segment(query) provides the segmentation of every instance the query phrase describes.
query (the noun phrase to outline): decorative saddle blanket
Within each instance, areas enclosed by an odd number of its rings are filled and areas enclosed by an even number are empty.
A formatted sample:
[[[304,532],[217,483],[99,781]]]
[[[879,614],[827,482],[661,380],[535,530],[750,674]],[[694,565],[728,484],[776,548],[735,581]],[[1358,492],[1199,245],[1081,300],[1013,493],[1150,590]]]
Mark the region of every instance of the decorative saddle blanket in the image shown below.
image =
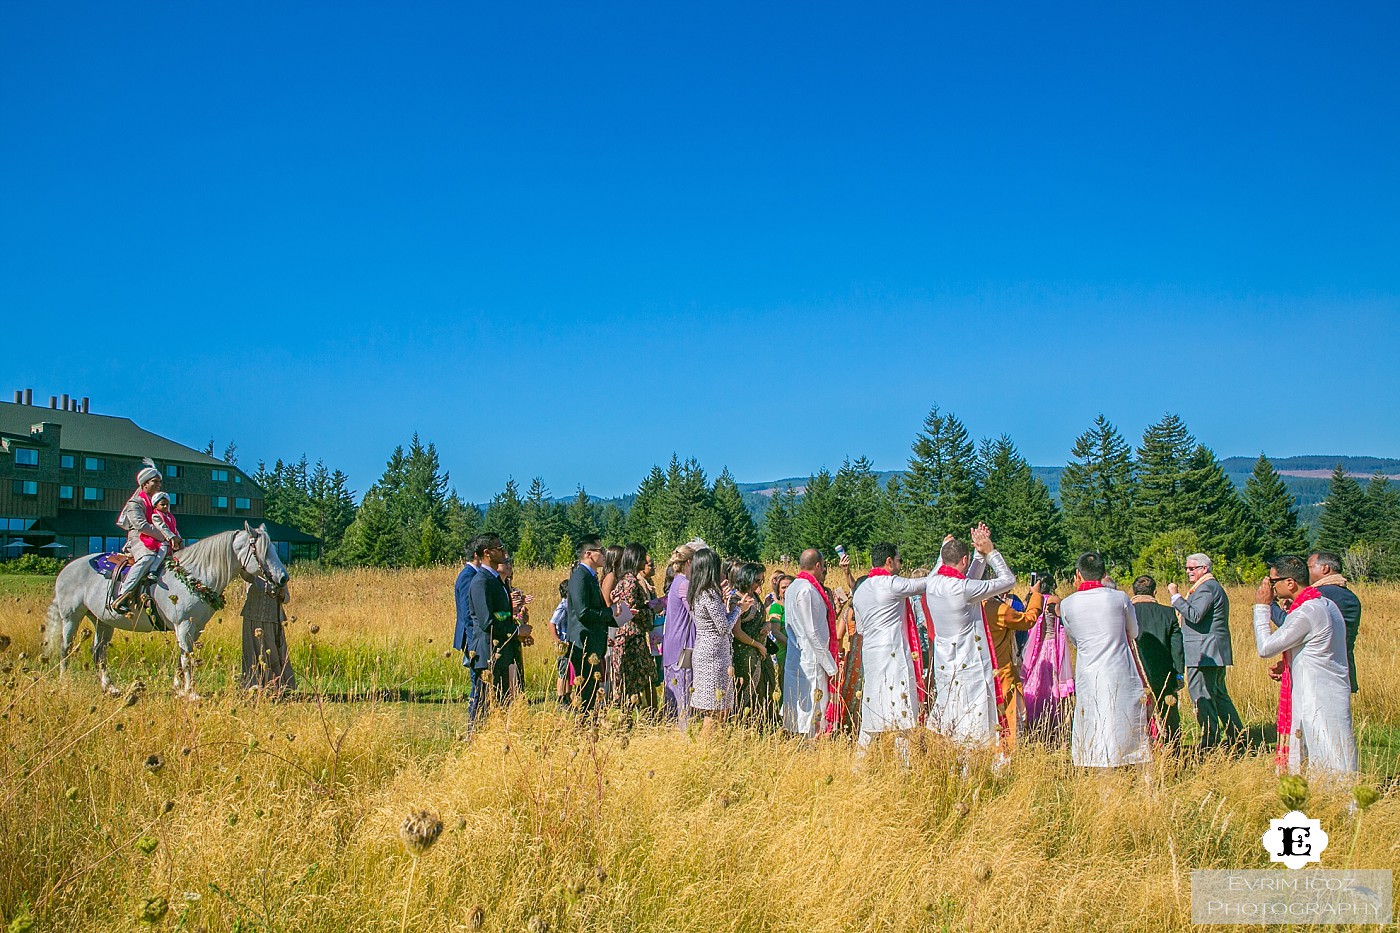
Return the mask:
[[[129,555],[123,552],[112,552],[95,555],[89,559],[90,566],[96,571],[111,580],[115,574],[117,579],[123,579],[133,562]]]

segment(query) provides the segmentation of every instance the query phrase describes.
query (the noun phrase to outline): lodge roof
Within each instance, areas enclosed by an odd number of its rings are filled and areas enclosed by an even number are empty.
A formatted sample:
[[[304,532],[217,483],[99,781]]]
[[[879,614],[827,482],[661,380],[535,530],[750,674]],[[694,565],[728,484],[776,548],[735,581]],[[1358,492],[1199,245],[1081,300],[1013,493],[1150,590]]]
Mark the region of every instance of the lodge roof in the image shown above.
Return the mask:
[[[43,422],[61,425],[61,445],[62,449],[132,457],[150,457],[160,464],[169,461],[207,465],[237,469],[209,455],[143,429],[128,418],[0,401],[0,435],[21,441],[30,437],[30,427]]]

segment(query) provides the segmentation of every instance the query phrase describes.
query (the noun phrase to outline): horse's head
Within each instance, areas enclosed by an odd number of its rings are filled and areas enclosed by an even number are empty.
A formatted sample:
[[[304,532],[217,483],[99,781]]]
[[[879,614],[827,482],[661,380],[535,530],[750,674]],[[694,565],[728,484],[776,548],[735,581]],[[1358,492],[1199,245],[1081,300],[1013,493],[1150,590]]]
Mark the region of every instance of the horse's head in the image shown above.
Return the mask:
[[[264,524],[255,529],[245,521],[244,528],[235,534],[233,545],[235,555],[240,565],[240,576],[249,581],[261,577],[274,587],[283,587],[287,582],[288,574]]]

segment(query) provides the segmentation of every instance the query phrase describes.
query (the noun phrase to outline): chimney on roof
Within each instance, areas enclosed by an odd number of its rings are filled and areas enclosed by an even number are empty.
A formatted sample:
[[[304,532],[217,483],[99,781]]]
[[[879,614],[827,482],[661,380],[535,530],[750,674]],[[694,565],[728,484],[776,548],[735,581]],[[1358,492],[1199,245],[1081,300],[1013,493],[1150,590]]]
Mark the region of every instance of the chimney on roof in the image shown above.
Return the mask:
[[[23,405],[32,406],[33,402],[32,389],[27,387],[24,391]]]
[[[90,397],[83,397],[81,401],[81,409],[82,413],[90,413]]]
[[[14,390],[14,398],[13,400],[14,404],[23,404],[23,390]]]
[[[58,409],[58,396],[49,396],[49,407],[52,409]]]
[[[61,396],[62,402],[61,408],[65,411],[71,410],[70,407],[70,396],[65,393]]]

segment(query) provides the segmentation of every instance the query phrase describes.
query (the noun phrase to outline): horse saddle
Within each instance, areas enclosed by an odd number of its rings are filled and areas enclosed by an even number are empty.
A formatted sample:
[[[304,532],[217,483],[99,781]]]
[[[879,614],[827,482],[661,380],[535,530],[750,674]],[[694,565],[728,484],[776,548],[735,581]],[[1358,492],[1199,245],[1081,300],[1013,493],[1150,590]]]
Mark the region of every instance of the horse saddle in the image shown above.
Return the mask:
[[[124,578],[134,561],[130,555],[124,552],[112,552],[95,555],[89,560],[90,566],[109,580],[119,580]]]

